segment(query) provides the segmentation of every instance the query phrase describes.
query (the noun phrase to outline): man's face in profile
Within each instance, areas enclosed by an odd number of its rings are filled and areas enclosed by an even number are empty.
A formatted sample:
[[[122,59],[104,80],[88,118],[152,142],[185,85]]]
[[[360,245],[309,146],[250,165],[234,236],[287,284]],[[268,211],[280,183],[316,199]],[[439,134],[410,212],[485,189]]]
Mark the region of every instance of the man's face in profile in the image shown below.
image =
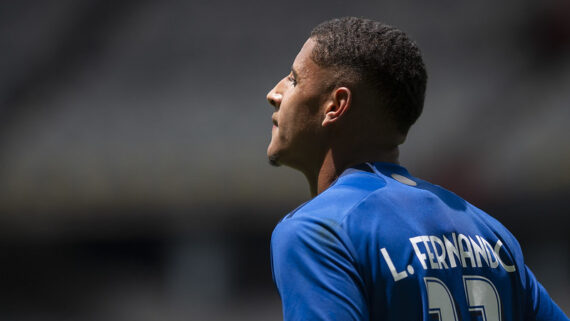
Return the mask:
[[[294,60],[290,74],[277,83],[267,96],[268,101],[276,109],[272,116],[273,124],[271,141],[266,152],[271,164],[278,166],[282,164],[298,169],[307,168],[319,158],[319,147],[322,148],[323,133],[321,124],[323,119],[322,107],[327,99],[327,80],[332,72],[315,64],[311,57],[315,43],[313,39],[308,39]]]

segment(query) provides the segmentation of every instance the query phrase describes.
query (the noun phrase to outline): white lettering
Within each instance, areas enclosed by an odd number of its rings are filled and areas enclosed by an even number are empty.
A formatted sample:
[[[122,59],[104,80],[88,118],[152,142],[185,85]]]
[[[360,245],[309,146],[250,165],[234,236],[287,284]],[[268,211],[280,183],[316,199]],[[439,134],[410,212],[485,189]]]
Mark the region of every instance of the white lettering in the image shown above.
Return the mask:
[[[456,234],[452,232],[452,236],[453,244],[444,236],[443,237],[447,253],[448,259],[450,263],[451,268],[457,267],[455,259],[456,256],[459,260],[460,259],[460,255],[458,250],[457,247]]]
[[[487,254],[489,265],[492,268],[497,268],[499,264],[499,262],[491,245],[488,241],[482,238],[482,240],[484,244],[485,250]],[[493,259],[494,257],[494,261]]]
[[[470,240],[472,245],[473,251],[476,261],[478,267],[482,267],[482,265],[481,256],[485,261],[488,266],[489,264],[484,248],[484,245],[481,244],[481,239],[477,234],[475,238],[479,241],[477,243],[473,238],[469,237]]]
[[[470,241],[469,240],[465,235],[459,233],[458,238],[459,248],[461,255],[462,266],[465,268],[467,264],[466,263],[466,259],[469,258],[471,262],[471,267],[475,267],[475,261],[474,259]]]
[[[480,235],[466,235],[458,233],[450,233],[452,234],[439,236],[433,235],[421,235],[413,237],[409,239],[414,250],[415,254],[424,270],[431,269],[445,269],[454,268],[458,266],[465,268],[472,267],[483,267],[496,268],[500,265],[508,272],[513,272],[517,270],[515,264],[509,265],[501,259],[500,252],[503,245],[502,241],[498,240],[494,246],[488,241]],[[404,278],[413,273],[397,272],[394,267],[392,275],[399,275],[399,279]],[[386,251],[385,257],[390,266],[391,262]],[[424,249],[420,249],[419,243],[423,243]],[[429,268],[427,263],[429,260]]]
[[[438,269],[437,261],[436,263],[434,260],[434,255],[431,251],[428,245],[429,239],[429,237],[425,235],[423,236],[421,236],[424,246],[425,246],[428,257],[429,258],[430,266],[433,269]]]
[[[442,240],[437,237],[432,235],[433,236],[429,236],[437,261],[439,268],[440,269],[444,269],[442,268],[448,269],[448,266],[446,262],[445,263],[445,258],[446,256],[444,242],[443,244]],[[438,249],[436,245],[436,243],[438,244],[441,250],[441,253],[438,253]]]
[[[407,277],[408,275],[405,271],[397,272],[397,271],[386,249],[384,247],[380,250],[386,262],[393,277],[395,282],[396,282]]]
[[[426,255],[422,253],[419,249],[417,245],[417,243],[422,242],[422,238],[421,236],[417,236],[409,239],[412,244],[413,247],[416,255],[420,262],[424,270],[427,269],[427,266],[425,262],[426,260]]]
[[[515,272],[516,270],[515,266],[513,265],[506,265],[502,260],[500,257],[500,249],[502,246],[503,245],[501,240],[498,240],[494,248],[495,255],[499,262],[502,266],[507,272]]]

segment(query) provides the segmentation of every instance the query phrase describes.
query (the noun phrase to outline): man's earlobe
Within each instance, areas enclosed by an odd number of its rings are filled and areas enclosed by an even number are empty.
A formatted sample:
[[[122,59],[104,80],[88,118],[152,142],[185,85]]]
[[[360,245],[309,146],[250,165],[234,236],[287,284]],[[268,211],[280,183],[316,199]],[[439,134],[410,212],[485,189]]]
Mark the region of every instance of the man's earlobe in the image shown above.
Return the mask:
[[[339,121],[351,106],[352,98],[352,94],[349,88],[343,87],[339,87],[334,90],[331,94],[331,99],[327,102],[328,104],[325,110],[325,116],[322,125],[327,126]]]

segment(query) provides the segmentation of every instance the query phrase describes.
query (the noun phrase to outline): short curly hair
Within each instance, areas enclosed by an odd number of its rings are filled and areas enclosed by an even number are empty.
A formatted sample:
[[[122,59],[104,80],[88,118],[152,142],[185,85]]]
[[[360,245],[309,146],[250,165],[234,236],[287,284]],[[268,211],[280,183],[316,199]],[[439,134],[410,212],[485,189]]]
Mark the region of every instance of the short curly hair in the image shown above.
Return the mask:
[[[359,81],[363,81],[377,89],[380,98],[388,113],[397,124],[398,129],[405,135],[418,118],[422,111],[424,102],[427,79],[427,74],[419,48],[404,32],[392,26],[379,22],[367,19],[354,17],[344,17],[323,22],[313,29],[310,36],[316,43],[312,53],[312,58],[319,66],[338,68],[354,76]]]

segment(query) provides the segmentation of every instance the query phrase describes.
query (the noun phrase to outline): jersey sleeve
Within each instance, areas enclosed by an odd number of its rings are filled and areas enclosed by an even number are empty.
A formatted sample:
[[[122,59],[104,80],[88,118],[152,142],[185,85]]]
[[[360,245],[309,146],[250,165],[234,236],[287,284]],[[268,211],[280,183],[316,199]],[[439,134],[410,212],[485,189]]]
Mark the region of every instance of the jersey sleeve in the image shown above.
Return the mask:
[[[282,300],[284,321],[303,320],[369,320],[369,314],[364,293],[364,286],[353,257],[347,247],[347,238],[334,223],[325,223],[310,219],[302,219],[292,218],[280,222],[273,232],[271,244],[271,254],[273,277]]]
[[[548,294],[544,287],[537,281],[534,275],[529,268],[525,264],[526,280],[526,287],[527,297],[530,302],[528,302],[527,307],[530,311],[527,311],[527,320],[547,321],[568,321],[569,319],[560,308],[556,304]]]

